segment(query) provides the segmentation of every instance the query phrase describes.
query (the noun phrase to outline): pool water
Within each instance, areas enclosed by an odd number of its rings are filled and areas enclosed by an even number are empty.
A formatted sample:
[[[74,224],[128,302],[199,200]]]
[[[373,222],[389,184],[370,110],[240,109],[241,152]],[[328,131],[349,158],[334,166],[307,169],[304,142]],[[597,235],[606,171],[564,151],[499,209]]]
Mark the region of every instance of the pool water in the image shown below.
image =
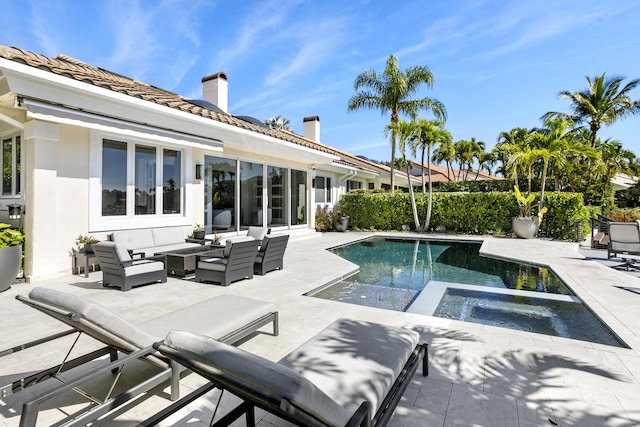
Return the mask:
[[[480,256],[480,242],[431,241],[422,239],[394,239],[377,237],[332,249],[334,253],[358,265],[360,270],[351,276],[308,294],[315,297],[380,308],[417,313],[562,337],[627,348],[626,344],[621,340],[549,269]]]

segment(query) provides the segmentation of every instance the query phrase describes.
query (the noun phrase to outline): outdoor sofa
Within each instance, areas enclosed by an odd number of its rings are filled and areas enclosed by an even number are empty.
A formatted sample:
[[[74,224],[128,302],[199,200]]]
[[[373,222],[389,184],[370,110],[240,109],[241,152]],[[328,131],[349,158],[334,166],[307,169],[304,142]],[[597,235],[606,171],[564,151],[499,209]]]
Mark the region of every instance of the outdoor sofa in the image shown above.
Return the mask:
[[[0,352],[0,356],[11,354],[75,332],[88,335],[106,346],[101,349],[17,380],[7,386],[0,388],[0,395],[7,396],[74,368],[88,363],[109,353],[112,362],[69,379],[66,374],[62,385],[24,404],[21,419],[21,426],[33,426],[36,422],[40,405],[50,399],[103,378],[105,373],[122,371],[124,366],[139,359],[159,368],[159,372],[128,389],[112,397],[102,398],[100,404],[83,413],[76,413],[69,425],[83,425],[107,413],[131,399],[170,380],[172,401],[179,398],[179,374],[185,368],[170,361],[153,349],[152,344],[163,339],[171,329],[185,329],[199,334],[203,334],[229,344],[233,344],[254,334],[260,328],[272,322],[274,335],[279,335],[278,314],[272,303],[231,295],[221,295],[154,318],[135,325],[102,305],[72,294],[46,288],[34,288],[27,297],[18,295],[16,299],[70,326],[72,331],[58,334]],[[113,388],[120,377],[115,375]],[[118,358],[118,352],[128,355]],[[119,389],[125,387],[118,382]]]
[[[640,229],[638,220],[631,222],[608,222],[607,226],[609,238],[607,253],[608,259],[615,258],[621,258],[623,262],[613,268],[623,268],[627,270],[631,268],[640,268],[634,264],[640,256]]]
[[[419,343],[419,334],[411,330],[368,322],[345,319],[339,319],[277,363],[201,335],[177,330],[170,332],[164,340],[153,345],[162,354],[208,379],[219,388],[229,391],[244,402],[217,420],[214,426],[229,425],[244,414],[247,426],[255,426],[255,406],[297,425],[306,426],[385,425],[389,419],[417,369],[422,365],[422,375],[428,375],[427,344]],[[164,412],[153,418],[153,424],[160,421],[169,414]],[[176,409],[184,405],[177,403]]]
[[[135,254],[143,254],[147,257],[153,256],[155,253],[172,251],[200,246],[199,243],[186,242],[184,230],[180,225],[173,227],[165,227],[141,229],[136,229],[116,231],[108,235],[108,240],[118,243],[123,244],[126,249]]]

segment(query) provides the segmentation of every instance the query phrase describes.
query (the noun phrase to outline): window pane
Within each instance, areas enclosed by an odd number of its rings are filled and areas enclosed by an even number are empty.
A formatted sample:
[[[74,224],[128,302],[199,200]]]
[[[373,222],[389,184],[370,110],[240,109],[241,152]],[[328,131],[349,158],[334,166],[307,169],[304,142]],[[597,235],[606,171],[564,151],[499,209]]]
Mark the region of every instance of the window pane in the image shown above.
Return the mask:
[[[287,169],[279,167],[269,166],[267,170],[268,188],[268,209],[267,216],[271,210],[272,225],[287,225],[288,220],[286,207],[287,205],[287,188],[288,188],[286,180],[287,174]]]
[[[263,196],[263,165],[250,162],[240,162],[240,190],[241,222],[241,229],[247,229],[249,225],[260,226],[264,225],[263,216],[263,208],[262,204]],[[266,222],[269,223],[269,217]]]
[[[163,151],[163,214],[175,214],[181,212],[181,201],[182,197],[181,188],[181,151],[165,149]]]
[[[291,223],[292,225],[299,224],[307,224],[307,199],[306,195],[307,189],[307,174],[305,171],[291,170],[291,177]]]
[[[135,215],[155,214],[156,168],[156,149],[151,147],[136,145],[135,150]]]
[[[107,216],[122,215],[126,215],[126,184],[127,172],[126,168],[127,160],[127,144],[122,142],[106,140],[103,141],[102,170],[102,215]]]
[[[205,226],[208,234],[217,231],[225,232],[235,230],[235,191],[236,169],[236,161],[227,159],[210,156],[205,156]]]
[[[315,187],[315,201],[318,203],[323,203],[327,202],[325,195],[325,177],[316,176]]]
[[[13,142],[12,138],[3,140],[2,146],[2,167],[3,171],[2,186],[2,195],[12,195],[12,187],[13,165],[12,142]]]

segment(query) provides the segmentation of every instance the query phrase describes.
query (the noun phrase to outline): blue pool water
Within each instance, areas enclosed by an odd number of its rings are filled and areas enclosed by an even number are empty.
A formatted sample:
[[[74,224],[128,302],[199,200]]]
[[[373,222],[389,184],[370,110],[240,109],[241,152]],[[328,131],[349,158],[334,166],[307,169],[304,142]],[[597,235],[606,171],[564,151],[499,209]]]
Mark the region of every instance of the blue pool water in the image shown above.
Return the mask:
[[[570,338],[620,347],[627,347],[550,269],[479,256],[481,243],[382,238],[377,237],[333,249],[334,253],[358,265],[359,272],[338,282],[312,292],[311,296],[367,306],[403,311]]]

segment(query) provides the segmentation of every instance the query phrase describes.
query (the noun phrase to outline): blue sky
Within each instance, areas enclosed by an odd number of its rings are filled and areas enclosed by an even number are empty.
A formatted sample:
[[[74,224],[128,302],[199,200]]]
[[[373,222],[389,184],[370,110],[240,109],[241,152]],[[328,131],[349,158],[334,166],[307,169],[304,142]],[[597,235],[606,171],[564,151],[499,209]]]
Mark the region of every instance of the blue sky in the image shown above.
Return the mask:
[[[435,76],[435,86],[416,95],[435,97],[445,104],[449,116],[446,126],[455,140],[475,138],[493,148],[499,133],[517,127],[541,126],[540,117],[548,111],[570,111],[568,102],[556,99],[561,90],[579,91],[586,88],[586,77],[604,73],[631,78],[640,78],[640,1],[612,0],[503,0],[361,1],[327,0],[321,1],[109,0],[0,0],[4,18],[0,43],[52,56],[60,53],[192,98],[201,98],[201,77],[223,70],[229,78],[229,107],[231,114],[248,115],[261,119],[279,114],[289,119],[296,133],[302,133],[302,118],[314,115],[321,116],[321,142],[349,152],[379,160],[388,160],[391,151],[382,131],[390,118],[376,110],[346,111],[356,75],[367,69],[382,71],[389,54],[397,55],[402,70],[415,65],[428,65]],[[599,136],[615,138],[640,156],[640,115],[626,119],[602,130]],[[640,88],[631,93],[634,99],[640,99]]]

